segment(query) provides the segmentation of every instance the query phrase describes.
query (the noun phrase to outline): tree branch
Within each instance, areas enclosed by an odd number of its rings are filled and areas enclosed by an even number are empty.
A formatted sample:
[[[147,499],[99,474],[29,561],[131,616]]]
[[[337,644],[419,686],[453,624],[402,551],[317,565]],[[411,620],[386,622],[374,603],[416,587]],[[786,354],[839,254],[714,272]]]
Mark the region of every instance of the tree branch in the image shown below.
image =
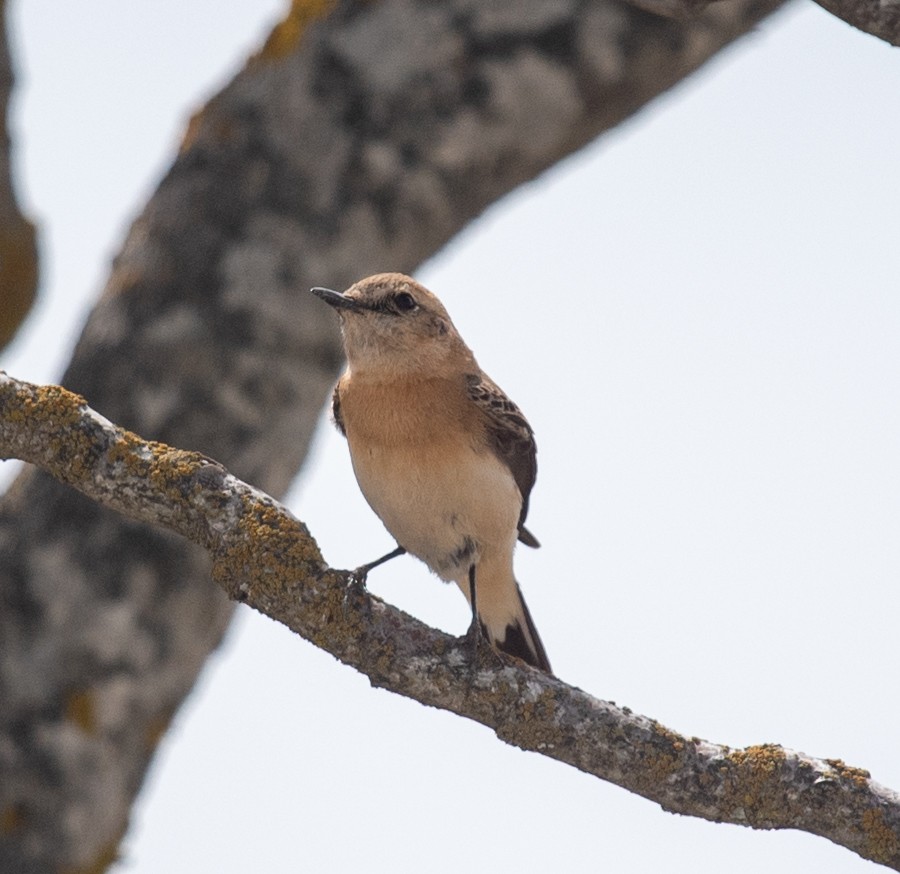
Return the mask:
[[[13,187],[11,161],[12,142],[9,132],[8,107],[14,80],[7,33],[6,2],[0,0],[0,303],[0,350],[10,341],[32,306],[36,294],[38,275],[38,260],[35,227],[20,211]]]
[[[822,836],[874,861],[900,871],[900,795],[872,781],[868,772],[834,759],[821,760],[771,744],[735,749],[680,735],[658,723],[519,664],[505,664],[483,651],[475,664],[468,641],[436,631],[353,584],[351,575],[328,568],[306,527],[270,497],[236,479],[216,462],[204,456],[145,441],[100,417],[78,396],[56,386],[37,386],[0,374],[0,456],[28,460],[97,501],[141,521],[161,525],[207,549],[213,559],[213,577],[231,598],[247,603],[371,678],[371,684],[485,724],[507,743],[554,758],[655,801],[668,811],[763,829],[794,828]]]
[[[168,174],[133,225],[62,382],[123,426],[155,439],[205,452],[272,495],[283,494],[300,466],[341,360],[337,331],[329,314],[304,292],[314,284],[341,287],[379,269],[410,272],[491,203],[643,107],[777,8],[781,0],[724,0],[687,22],[662,20],[616,0],[384,1],[378,3],[293,0],[289,15],[245,68],[194,117]],[[16,827],[0,841],[0,869],[26,874],[55,870],[99,870],[113,854],[159,736],[227,626],[232,606],[208,581],[209,557],[177,537],[124,520],[30,469],[0,503],[0,820]]]

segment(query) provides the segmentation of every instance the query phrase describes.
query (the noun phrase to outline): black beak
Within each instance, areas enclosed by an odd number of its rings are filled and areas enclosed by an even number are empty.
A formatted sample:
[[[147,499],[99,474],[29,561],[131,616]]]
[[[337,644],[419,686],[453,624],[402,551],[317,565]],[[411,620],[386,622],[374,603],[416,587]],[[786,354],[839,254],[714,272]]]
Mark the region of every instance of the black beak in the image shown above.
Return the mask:
[[[357,310],[364,308],[354,299],[347,297],[345,294],[329,289],[321,287],[314,287],[309,290],[315,295],[336,309]]]

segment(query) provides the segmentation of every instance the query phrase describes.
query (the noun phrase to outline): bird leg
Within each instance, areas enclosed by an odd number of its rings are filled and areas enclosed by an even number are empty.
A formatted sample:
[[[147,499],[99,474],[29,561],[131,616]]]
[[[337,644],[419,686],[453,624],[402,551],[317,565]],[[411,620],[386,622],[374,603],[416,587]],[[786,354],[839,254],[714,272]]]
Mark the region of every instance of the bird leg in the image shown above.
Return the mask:
[[[368,574],[371,570],[393,559],[406,553],[406,549],[399,544],[394,550],[376,560],[363,565],[357,568],[352,572],[355,579],[359,582],[364,584]]]
[[[470,603],[472,612],[472,617],[471,622],[466,634],[466,639],[471,649],[472,663],[477,664],[479,646],[485,634],[478,616],[476,598],[476,568],[473,563],[468,570]]]
[[[346,612],[351,597],[368,601],[368,596],[366,590],[366,582],[368,573],[374,568],[394,558],[406,553],[406,549],[398,545],[394,550],[374,561],[363,565],[348,573],[348,580],[344,597],[344,606]]]
[[[476,598],[476,568],[474,564],[469,567],[469,592],[472,611],[472,619],[464,639],[470,650],[471,666],[473,671],[479,667],[488,667],[492,668],[501,667],[506,664],[502,653],[498,652],[490,642],[486,628],[478,616]]]

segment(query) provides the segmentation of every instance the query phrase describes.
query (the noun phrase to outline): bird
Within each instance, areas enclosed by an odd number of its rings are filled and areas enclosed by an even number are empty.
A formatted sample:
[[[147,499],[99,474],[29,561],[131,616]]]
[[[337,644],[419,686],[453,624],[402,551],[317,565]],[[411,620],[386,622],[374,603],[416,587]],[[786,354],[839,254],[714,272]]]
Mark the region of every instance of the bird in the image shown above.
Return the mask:
[[[471,605],[473,633],[482,633],[496,650],[519,659],[545,673],[552,674],[549,660],[513,572],[513,554],[517,540],[534,548],[540,544],[524,524],[536,475],[536,446],[532,429],[522,412],[481,369],[438,297],[410,277],[399,273],[380,273],[360,280],[343,292],[317,286],[310,290],[339,313],[347,367],[334,389],[332,400],[333,421],[348,443],[353,470],[365,499],[397,543],[397,549],[359,569],[362,574],[406,551],[421,560],[442,580],[456,583]]]

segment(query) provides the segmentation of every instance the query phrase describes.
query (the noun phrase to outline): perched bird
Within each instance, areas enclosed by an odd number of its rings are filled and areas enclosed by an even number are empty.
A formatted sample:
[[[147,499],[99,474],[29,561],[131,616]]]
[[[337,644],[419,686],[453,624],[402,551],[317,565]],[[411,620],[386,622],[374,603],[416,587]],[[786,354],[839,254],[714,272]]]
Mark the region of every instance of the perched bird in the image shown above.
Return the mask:
[[[323,288],[310,290],[339,312],[348,366],[333,392],[333,412],[336,425],[347,438],[354,471],[362,493],[399,546],[393,552],[361,568],[364,572],[406,551],[420,559],[441,579],[457,583],[472,607],[473,619],[494,647],[550,674],[551,666],[513,573],[513,552],[517,540],[535,548],[540,545],[524,525],[536,472],[536,447],[531,427],[518,408],[481,369],[438,298],[408,276],[387,272],[361,280],[342,293]]]

